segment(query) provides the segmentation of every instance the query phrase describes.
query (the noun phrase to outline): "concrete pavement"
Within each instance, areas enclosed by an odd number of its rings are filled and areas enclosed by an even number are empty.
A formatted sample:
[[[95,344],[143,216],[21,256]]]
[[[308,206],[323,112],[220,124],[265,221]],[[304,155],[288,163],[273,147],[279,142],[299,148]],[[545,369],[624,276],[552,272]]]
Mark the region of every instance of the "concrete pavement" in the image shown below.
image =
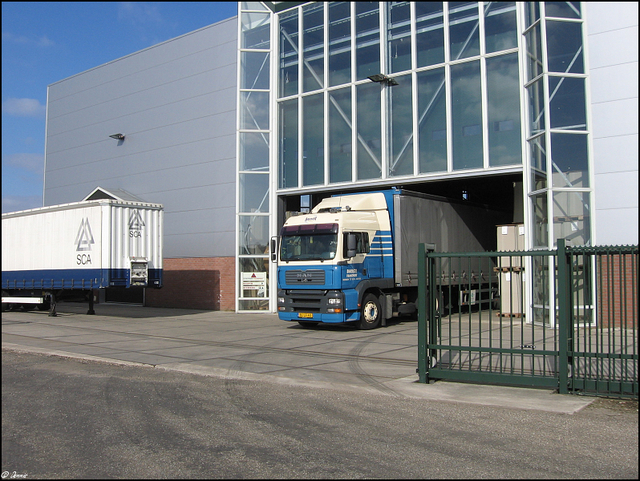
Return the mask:
[[[95,306],[96,315],[86,315],[87,305],[78,303],[59,303],[57,317],[49,317],[47,312],[33,311],[10,311],[2,313],[2,348],[118,363],[133,363],[163,369],[230,378],[238,378],[348,390],[364,390],[396,396],[573,414],[590,404],[594,398],[557,394],[550,390],[467,384],[441,381],[426,385],[417,383],[417,322],[392,322],[386,327],[370,331],[361,331],[348,326],[321,326],[307,330],[294,323],[280,321],[275,314],[260,313],[240,314],[228,312],[153,308],[127,305],[101,304]]]

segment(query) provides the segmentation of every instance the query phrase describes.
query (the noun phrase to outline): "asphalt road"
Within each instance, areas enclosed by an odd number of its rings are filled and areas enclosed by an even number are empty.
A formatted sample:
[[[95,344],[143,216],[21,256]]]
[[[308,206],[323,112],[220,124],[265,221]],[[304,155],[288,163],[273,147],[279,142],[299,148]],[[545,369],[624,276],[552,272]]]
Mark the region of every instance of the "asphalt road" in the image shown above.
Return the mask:
[[[148,367],[129,366],[2,350],[2,477],[53,478],[510,478],[597,478],[638,479],[638,402],[598,401],[573,415],[408,398],[362,392],[190,374]]]

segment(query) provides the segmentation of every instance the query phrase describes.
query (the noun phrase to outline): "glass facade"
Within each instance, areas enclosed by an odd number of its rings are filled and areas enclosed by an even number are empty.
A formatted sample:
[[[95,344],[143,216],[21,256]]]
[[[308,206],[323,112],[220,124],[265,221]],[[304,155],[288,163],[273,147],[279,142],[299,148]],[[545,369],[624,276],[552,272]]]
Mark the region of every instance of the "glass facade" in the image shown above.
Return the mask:
[[[529,113],[528,117],[529,171],[529,193],[532,209],[536,211],[541,195],[546,197],[546,215],[531,216],[533,233],[543,230],[536,223],[545,222],[546,236],[533,236],[533,247],[553,248],[558,238],[573,239],[574,245],[591,245],[590,200],[590,180],[588,136],[589,130],[586,105],[586,76],[583,59],[583,27],[580,2],[544,2],[526,4],[524,36],[526,40],[527,62],[526,87]]]
[[[526,43],[526,88],[527,103],[528,183],[530,248],[554,249],[559,238],[567,239],[567,245],[592,245],[591,201],[592,173],[590,168],[589,125],[587,110],[586,77],[584,62],[584,29],[580,2],[532,2],[524,5],[524,36]],[[534,279],[532,298],[532,321],[553,325],[555,307],[553,276]]]
[[[272,142],[271,137],[271,30],[272,13],[259,2],[240,2],[239,25],[238,77],[239,83],[237,137],[237,216],[236,310],[269,310],[270,295],[269,284],[269,247],[271,214],[271,182],[270,155]]]
[[[515,3],[441,2],[313,2],[292,8],[278,15],[278,80],[278,134],[282,147],[277,153],[280,169],[277,173],[279,192],[287,192],[348,182],[365,184],[385,180],[437,176],[473,170],[522,169],[523,164],[520,62],[518,46],[517,8]],[[386,76],[394,81],[376,81],[374,76]]]
[[[399,185],[404,178],[411,181],[524,172],[528,248],[553,248],[558,237],[572,238],[575,243],[591,243],[589,136],[581,6],[579,2],[314,2],[276,5],[273,12],[260,2],[240,2],[238,157],[238,275],[269,270],[262,265],[268,256],[266,228],[274,236],[276,196],[305,195],[338,186]],[[239,309],[265,308],[264,299],[239,285]]]

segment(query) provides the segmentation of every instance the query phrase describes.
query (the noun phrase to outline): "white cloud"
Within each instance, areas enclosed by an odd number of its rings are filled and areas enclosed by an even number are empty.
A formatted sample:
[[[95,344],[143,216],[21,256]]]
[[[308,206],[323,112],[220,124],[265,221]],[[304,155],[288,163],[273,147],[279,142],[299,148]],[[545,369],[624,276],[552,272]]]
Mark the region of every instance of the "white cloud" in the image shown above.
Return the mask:
[[[16,35],[12,33],[8,32],[2,32],[2,41],[7,42],[26,45],[33,45],[41,47],[48,47],[56,44],[45,35],[38,37],[33,37],[22,35]]]
[[[5,114],[21,117],[29,117],[44,118],[46,110],[46,107],[40,103],[37,99],[21,98],[9,98],[2,102],[2,113]]]
[[[42,174],[44,170],[44,154],[24,153],[5,155],[3,159],[3,164],[19,168],[40,174]]]

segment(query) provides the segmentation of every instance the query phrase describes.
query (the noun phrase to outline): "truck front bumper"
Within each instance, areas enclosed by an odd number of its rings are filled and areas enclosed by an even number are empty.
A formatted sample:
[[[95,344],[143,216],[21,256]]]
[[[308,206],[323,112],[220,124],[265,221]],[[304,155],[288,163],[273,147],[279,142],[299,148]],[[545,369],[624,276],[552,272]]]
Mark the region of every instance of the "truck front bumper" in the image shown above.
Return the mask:
[[[303,289],[282,289],[278,291],[278,315],[281,320],[333,323],[341,323],[355,321],[359,320],[359,311],[345,311],[345,302],[344,293],[338,290],[314,289],[305,290]]]

